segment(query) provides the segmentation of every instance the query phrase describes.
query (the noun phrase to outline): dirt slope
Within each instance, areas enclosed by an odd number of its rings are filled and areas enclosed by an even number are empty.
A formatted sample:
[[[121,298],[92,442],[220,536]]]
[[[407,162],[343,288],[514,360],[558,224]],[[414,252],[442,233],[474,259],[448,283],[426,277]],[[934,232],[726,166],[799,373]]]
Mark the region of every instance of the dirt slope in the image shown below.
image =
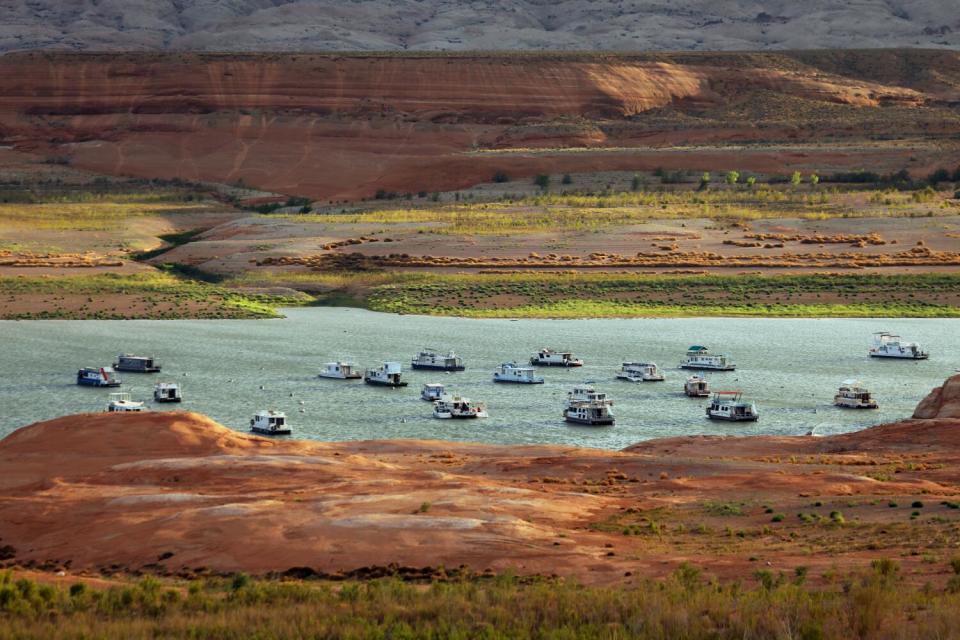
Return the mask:
[[[334,443],[264,439],[237,433],[194,413],[81,414],[25,427],[0,442],[0,548],[9,545],[10,563],[85,571],[146,570],[191,574],[207,570],[372,575],[388,564],[410,567],[411,575],[434,575],[439,566],[573,576],[588,582],[612,582],[634,575],[664,575],[682,561],[693,561],[725,577],[752,573],[756,556],[784,571],[800,564],[824,568],[859,566],[873,558],[931,545],[931,553],[957,536],[956,512],[944,506],[960,492],[960,423],[947,419],[915,420],[836,437],[678,438],[644,443],[620,452],[541,446],[509,447],[430,441],[381,441]],[[832,519],[771,524],[768,505],[787,512],[814,510],[813,495],[825,512],[842,506],[851,522],[841,527]],[[914,533],[899,533],[904,515],[884,503],[893,496],[919,496],[928,503],[924,515],[943,514],[911,525]],[[934,567],[907,559],[911,571],[930,573]],[[746,533],[723,543],[732,526]]]
[[[269,190],[335,200],[372,196],[377,190],[412,192],[456,189],[487,181],[498,169],[519,177],[544,172],[652,169],[656,167],[724,170],[733,167],[775,173],[795,167],[901,169],[911,156],[918,167],[960,157],[953,145],[941,143],[960,130],[960,118],[948,105],[960,98],[960,54],[934,51],[886,53],[896,71],[860,73],[869,67],[867,51],[841,59],[827,54],[672,54],[619,57],[582,55],[429,57],[343,56],[301,54],[225,55],[120,54],[110,55],[21,54],[0,58],[5,93],[0,101],[0,144],[12,147],[4,162],[66,162],[78,168],[113,175],[244,183]],[[803,153],[780,153],[775,148],[709,149],[695,155],[662,153],[666,146],[755,142],[806,144],[823,140],[869,141],[892,134],[910,142],[839,150],[829,145]],[[936,149],[914,148],[926,138],[940,140]],[[588,153],[563,153],[566,147],[587,147]],[[917,68],[936,69],[937,73],[914,73]]]

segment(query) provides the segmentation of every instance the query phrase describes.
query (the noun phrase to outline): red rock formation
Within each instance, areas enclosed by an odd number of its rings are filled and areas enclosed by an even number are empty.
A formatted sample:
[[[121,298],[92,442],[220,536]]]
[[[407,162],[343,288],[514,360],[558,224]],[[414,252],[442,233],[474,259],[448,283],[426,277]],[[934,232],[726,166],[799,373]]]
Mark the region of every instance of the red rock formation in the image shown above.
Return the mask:
[[[912,417],[916,419],[960,419],[960,374],[951,377],[941,386],[934,389],[918,406]]]
[[[431,576],[438,566],[574,576],[585,582],[613,582],[630,575],[665,575],[681,562],[693,562],[729,577],[753,573],[752,555],[761,554],[780,568],[821,563],[824,570],[862,565],[915,544],[913,538],[890,539],[874,554],[853,541],[862,530],[851,528],[849,551],[836,550],[820,559],[809,556],[804,536],[820,536],[820,529],[782,523],[772,551],[762,537],[726,554],[711,533],[683,534],[693,525],[720,533],[726,527],[768,528],[771,516],[758,505],[774,505],[786,512],[809,510],[813,495],[849,505],[849,496],[921,496],[933,509],[944,496],[956,501],[960,439],[957,420],[942,420],[945,406],[956,408],[958,378],[953,378],[933,403],[938,419],[907,421],[834,437],[686,437],[652,441],[618,452],[551,446],[505,446],[405,440],[333,443],[266,439],[238,433],[196,414],[172,412],[71,415],[22,428],[0,442],[0,541],[15,564],[66,566],[78,571],[110,568],[188,573],[201,566],[216,571],[283,572],[289,570],[374,576],[365,567],[401,564]],[[670,519],[671,535],[639,540],[622,533],[623,522],[647,530],[662,519]],[[712,517],[703,506],[733,500],[745,507],[734,523]],[[869,522],[903,522],[893,509],[860,501]],[[939,571],[917,561],[914,572]],[[796,549],[782,543],[799,535]]]
[[[826,73],[785,60],[718,55],[703,58],[570,56],[406,57],[397,56],[136,54],[97,55],[27,54],[0,57],[4,89],[0,102],[0,141],[31,157],[67,157],[74,166],[107,174],[245,183],[272,190],[335,199],[369,196],[379,189],[408,192],[461,188],[489,179],[497,169],[518,177],[543,172],[666,168],[724,169],[733,161],[723,154],[604,153],[602,148],[766,139],[782,134],[782,126],[758,129],[755,122],[708,120],[709,126],[680,127],[663,112],[652,126],[637,117],[654,110],[682,113],[721,109],[756,95],[778,95],[793,100],[826,102],[872,109],[891,102],[910,108],[943,98],[906,85],[884,84]],[[771,153],[737,151],[737,168],[768,171],[784,170],[795,161],[810,164],[814,157],[788,158]],[[529,146],[597,146],[595,154],[475,154],[474,150],[514,145]],[[830,156],[833,164],[862,166],[867,161],[862,155]]]

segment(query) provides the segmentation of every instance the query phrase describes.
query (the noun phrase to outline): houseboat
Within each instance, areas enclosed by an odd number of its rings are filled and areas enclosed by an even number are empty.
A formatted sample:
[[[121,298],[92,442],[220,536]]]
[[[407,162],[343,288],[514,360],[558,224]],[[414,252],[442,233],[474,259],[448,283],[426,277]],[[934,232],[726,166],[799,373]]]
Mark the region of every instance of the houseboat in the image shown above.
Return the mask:
[[[626,380],[631,382],[664,381],[664,376],[655,363],[635,362],[625,362],[616,376],[619,379]]]
[[[893,334],[889,332],[878,332],[873,335],[873,343],[869,350],[870,357],[886,358],[909,359],[916,360],[927,359],[929,356],[928,352],[922,350],[921,346],[915,342],[904,342],[899,335]]]
[[[112,368],[92,368],[89,367],[78,370],[77,377],[77,384],[83,386],[108,387],[117,387],[121,385],[121,381]]]
[[[707,417],[713,420],[732,421],[756,421],[760,417],[755,404],[742,401],[742,391],[716,391],[706,410]]]
[[[318,375],[318,377],[334,379],[361,379],[362,375],[357,364],[353,362],[348,358],[342,358],[337,361],[325,363],[323,368]]]
[[[730,371],[735,370],[736,364],[725,355],[718,355],[710,354],[707,347],[699,345],[694,345],[688,348],[686,356],[679,366],[684,369]]]
[[[428,383],[423,385],[420,396],[422,400],[433,402],[440,399],[444,394],[444,385],[437,383]]]
[[[865,409],[874,409],[878,408],[878,404],[873,398],[870,392],[857,380],[850,379],[842,382],[837,393],[834,398],[834,405],[842,408]]]
[[[385,362],[383,365],[374,369],[367,369],[364,374],[364,382],[371,385],[393,387],[405,387],[409,384],[401,379],[401,364],[396,362]]]
[[[590,386],[581,386],[573,389],[568,395],[567,405],[564,409],[563,416],[567,422],[592,426],[605,426],[615,424],[615,419],[610,409],[613,403],[604,393],[599,393]]]
[[[695,374],[688,377],[684,385],[684,394],[689,397],[709,397],[710,393],[709,383],[703,375]]]
[[[499,382],[525,384],[544,384],[544,378],[536,375],[533,368],[521,366],[514,362],[500,364],[493,375],[493,382]]]
[[[452,350],[444,354],[437,350],[431,349],[423,349],[411,360],[411,368],[417,369],[457,372],[466,370],[462,358],[456,354]]]
[[[443,394],[440,399],[434,402],[433,417],[440,419],[467,419],[484,418],[488,417],[485,405],[482,403],[474,402],[467,398],[457,395]]]
[[[144,402],[131,401],[130,393],[120,392],[118,393],[111,393],[109,397],[109,403],[107,408],[107,412],[140,412],[144,411]]]
[[[116,371],[120,371],[142,373],[155,373],[161,371],[161,366],[153,357],[145,356],[139,356],[127,354],[120,354],[113,367]]]
[[[287,424],[285,413],[272,410],[261,410],[250,420],[251,431],[265,435],[287,435],[291,434],[291,430]]]
[[[530,358],[530,364],[540,366],[577,367],[583,366],[583,362],[580,358],[575,358],[572,353],[555,351],[551,349],[545,348],[540,350],[537,354]]]
[[[154,401],[160,403],[178,403],[182,401],[182,391],[179,383],[173,382],[158,382],[154,388]]]

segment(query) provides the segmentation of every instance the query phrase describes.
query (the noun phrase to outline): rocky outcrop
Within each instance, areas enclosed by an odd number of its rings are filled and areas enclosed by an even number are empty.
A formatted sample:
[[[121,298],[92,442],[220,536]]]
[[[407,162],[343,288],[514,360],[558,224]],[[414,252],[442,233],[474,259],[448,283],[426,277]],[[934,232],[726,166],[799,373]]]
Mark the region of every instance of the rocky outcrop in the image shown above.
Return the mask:
[[[810,0],[800,3],[783,0],[726,0],[720,3],[703,0],[674,0],[668,3],[625,3],[614,0],[487,0],[483,2],[452,0],[230,0],[178,0],[174,2],[104,2],[88,0],[5,0],[0,9],[0,51],[42,48],[72,50],[347,50],[604,50],[680,50],[802,49],[832,47],[871,48],[895,46],[958,46],[960,26],[953,3],[936,0],[835,2],[830,0]]]
[[[913,419],[960,419],[960,374],[951,377],[941,386],[934,389],[917,407],[913,415]]]
[[[913,420],[834,437],[742,437],[697,436],[650,441],[621,452],[553,446],[510,446],[415,440],[340,442],[273,440],[238,433],[197,414],[176,412],[79,414],[23,427],[0,442],[0,564],[102,572],[143,571],[191,576],[210,571],[333,577],[397,575],[409,579],[436,579],[457,566],[456,574],[511,571],[523,574],[556,574],[594,583],[621,581],[632,575],[664,576],[681,562],[692,562],[731,577],[753,574],[757,553],[783,567],[816,560],[781,543],[771,548],[766,534],[728,552],[730,533],[718,548],[714,534],[735,527],[758,532],[771,526],[770,504],[785,512],[810,511],[812,495],[822,497],[824,517],[836,502],[852,509],[851,496],[918,496],[948,516],[954,507],[960,474],[960,430],[954,420]],[[872,556],[854,541],[861,529],[851,528],[850,543],[823,557],[823,567],[858,566],[881,554],[907,552],[916,541],[908,537],[884,545]],[[778,541],[799,539],[796,549],[807,548],[804,536],[819,536],[820,529],[782,523],[775,534]],[[934,403],[939,419],[946,406],[956,407],[957,379],[951,380]],[[902,522],[903,515],[887,508],[869,510],[870,522]]]

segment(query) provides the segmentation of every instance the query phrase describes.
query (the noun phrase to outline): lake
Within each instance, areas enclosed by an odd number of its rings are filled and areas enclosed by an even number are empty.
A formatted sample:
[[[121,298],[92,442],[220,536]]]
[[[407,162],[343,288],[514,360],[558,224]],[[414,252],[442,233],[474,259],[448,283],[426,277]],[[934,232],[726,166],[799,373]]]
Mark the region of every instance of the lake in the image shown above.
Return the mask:
[[[136,400],[151,400],[153,384],[161,379],[182,382],[186,401],[180,405],[147,405],[154,410],[188,410],[203,413],[231,428],[245,431],[254,412],[269,407],[287,412],[295,437],[328,440],[399,438],[430,438],[510,444],[549,443],[616,449],[650,438],[696,434],[834,434],[909,417],[918,402],[960,366],[960,321],[953,319],[731,319],[489,320],[393,315],[346,308],[300,308],[286,310],[286,320],[2,321],[0,327],[3,344],[0,372],[0,437],[28,423],[68,414],[104,410],[111,390],[75,386],[76,369],[85,366],[109,366],[121,352],[156,356],[163,366],[162,374],[121,373],[123,387]],[[713,389],[742,389],[745,398],[757,403],[762,419],[754,424],[714,423],[704,417],[705,400],[684,397],[682,388],[688,372],[676,368],[690,344],[703,344],[736,360],[737,371],[708,373]],[[582,369],[540,368],[545,385],[504,385],[491,382],[492,371],[502,361],[525,361],[541,347],[569,350],[587,362]],[[396,390],[316,377],[323,364],[342,355],[352,355],[361,366],[374,366],[386,360],[401,361],[410,387]],[[566,424],[560,416],[568,389],[588,380],[615,400],[616,427],[579,427]],[[456,392],[487,404],[491,418],[472,421],[433,420],[430,404],[419,399],[421,384],[440,381]],[[872,332],[888,329],[920,343],[932,353],[928,361],[876,360],[866,356]],[[409,361],[422,347],[453,348],[464,358],[468,371],[453,374],[409,370]],[[831,400],[842,379],[860,378],[879,400],[879,411],[855,411],[833,408]],[[614,379],[622,361],[656,361],[666,373],[666,382],[634,384]]]

